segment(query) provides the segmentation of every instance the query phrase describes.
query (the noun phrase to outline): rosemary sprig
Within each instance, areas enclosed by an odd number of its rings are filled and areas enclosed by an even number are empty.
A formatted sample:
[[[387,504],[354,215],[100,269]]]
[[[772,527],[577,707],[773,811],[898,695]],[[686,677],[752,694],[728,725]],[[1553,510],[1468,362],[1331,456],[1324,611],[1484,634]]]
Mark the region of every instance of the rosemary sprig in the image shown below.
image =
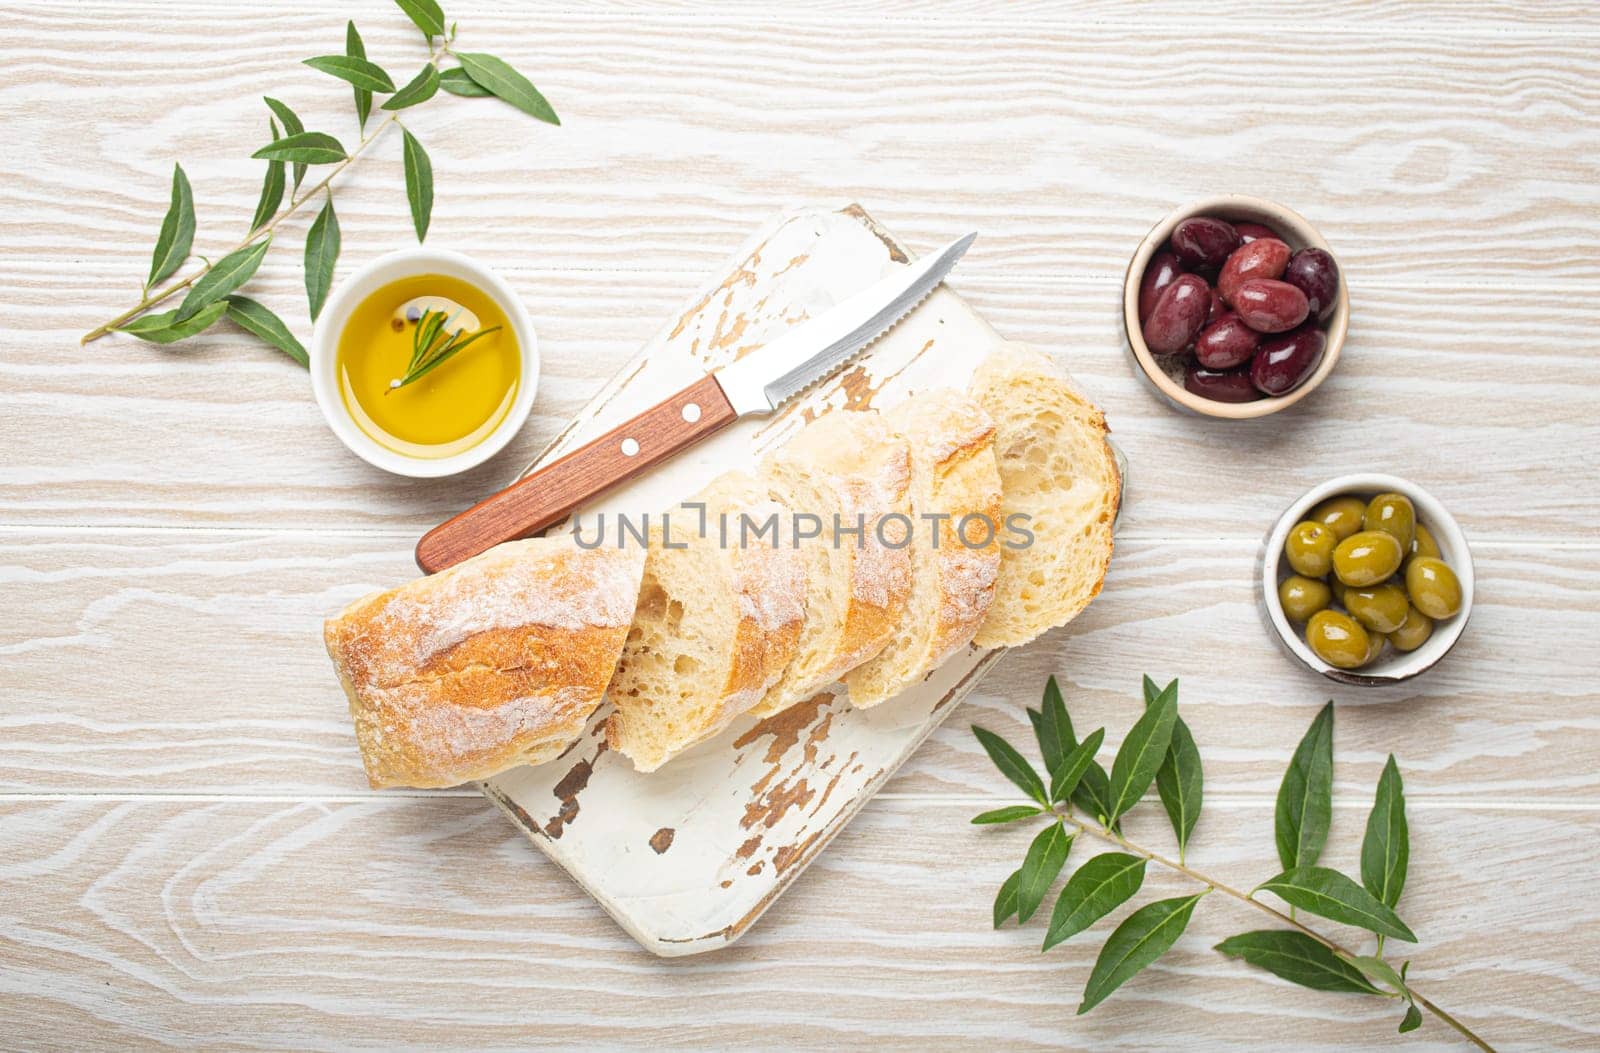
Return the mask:
[[[1327,835],[1331,801],[1332,702],[1323,708],[1302,741],[1279,793],[1274,828],[1285,872],[1246,892],[1190,867],[1180,855],[1198,816],[1202,784],[1198,753],[1177,715],[1177,680],[1160,690],[1148,676],[1144,679],[1145,710],[1120,747],[1103,791],[1079,793],[1090,771],[1104,771],[1092,758],[1105,732],[1101,728],[1078,742],[1054,676],[1049,678],[1041,710],[1028,710],[1050,778],[1044,780],[1018,751],[998,735],[974,725],[974,733],[1001,773],[1031,798],[1030,803],[990,810],[972,819],[974,824],[995,825],[1042,818],[1050,823],[1032,842],[1022,866],[1003,883],[993,907],[995,928],[1014,915],[1022,924],[1038,909],[1061,872],[1074,840],[1084,835],[1121,849],[1093,857],[1075,870],[1059,894],[1042,947],[1045,951],[1101,920],[1139,892],[1148,864],[1160,865],[1203,886],[1196,894],[1148,903],[1125,918],[1108,937],[1090,974],[1079,1013],[1088,1011],[1176,943],[1200,899],[1213,890],[1262,912],[1284,927],[1243,933],[1218,943],[1216,949],[1306,988],[1391,998],[1406,1008],[1398,1029],[1403,1033],[1419,1028],[1424,1009],[1485,1053],[1495,1053],[1486,1041],[1415,988],[1408,979],[1409,960],[1397,969],[1383,958],[1384,936],[1415,943],[1415,937],[1394,912],[1405,882],[1409,845],[1401,777],[1392,755],[1380,780],[1362,849],[1361,883],[1314,862]],[[1171,782],[1160,793],[1181,849],[1178,860],[1129,842],[1118,822],[1165,772]],[[1367,930],[1378,937],[1372,954],[1359,954],[1296,919],[1293,908]],[[1291,907],[1287,914],[1256,896],[1268,890]]]
[[[454,96],[493,96],[547,123],[561,123],[543,95],[510,65],[493,56],[453,51],[458,27],[447,20],[436,0],[396,0],[397,5],[422,33],[430,54],[420,74],[397,90],[387,72],[368,58],[352,23],[347,29],[346,54],[316,57],[307,64],[353,86],[361,132],[358,143],[348,151],[334,136],[306,129],[292,110],[277,98],[266,98],[267,106],[282,123],[284,133],[252,155],[268,163],[267,181],[248,234],[227,250],[183,278],[173,275],[190,256],[195,227],[193,195],[181,166],[175,167],[170,203],[141,296],[134,305],[82,336],[84,345],[116,330],[163,345],[198,334],[222,316],[238,320],[237,311],[206,310],[228,298],[251,274],[237,267],[240,262],[259,263],[275,230],[310,201],[325,196],[321,221],[313,226],[306,253],[308,301],[314,318],[328,289],[338,251],[337,231],[332,222],[333,182],[398,120],[400,111],[428,102],[442,85]],[[408,130],[404,137],[406,193],[419,242],[426,236],[433,201],[433,168],[419,141]],[[305,363],[302,347],[282,321],[264,306],[251,300],[251,325],[242,328]],[[382,105],[387,114],[369,130],[365,130],[373,92],[392,96]],[[308,165],[330,165],[325,176],[301,192],[301,181]],[[150,315],[152,309],[188,289],[181,308],[168,314]],[[293,192],[282,193],[283,165],[293,165]],[[228,275],[212,275],[222,265],[232,268]],[[441,64],[449,57],[460,64],[446,69]]]
[[[459,311],[449,317],[442,311],[426,310],[419,319],[413,335],[413,353],[403,376],[391,380],[385,394],[417,381],[481,338],[502,329],[498,324],[469,334],[463,328],[448,332],[445,327],[459,316]]]

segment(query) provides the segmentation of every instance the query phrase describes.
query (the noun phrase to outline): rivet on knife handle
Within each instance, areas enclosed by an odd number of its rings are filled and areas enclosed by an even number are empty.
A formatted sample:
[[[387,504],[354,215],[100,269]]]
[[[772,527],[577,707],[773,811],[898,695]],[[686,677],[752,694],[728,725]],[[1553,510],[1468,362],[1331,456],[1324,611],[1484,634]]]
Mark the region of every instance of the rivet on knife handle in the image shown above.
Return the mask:
[[[737,415],[714,376],[709,375],[603,435],[462,512],[424,535],[416,547],[416,563],[426,573],[435,573],[507,541],[535,534],[562,520],[601,493],[707,437],[734,421]]]

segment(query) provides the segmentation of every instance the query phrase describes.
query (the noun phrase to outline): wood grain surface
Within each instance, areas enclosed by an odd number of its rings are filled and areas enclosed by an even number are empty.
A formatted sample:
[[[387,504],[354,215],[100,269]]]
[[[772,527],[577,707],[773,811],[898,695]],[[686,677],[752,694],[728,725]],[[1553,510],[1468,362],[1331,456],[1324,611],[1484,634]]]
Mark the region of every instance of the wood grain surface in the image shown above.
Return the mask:
[[[175,349],[75,337],[134,301],[177,159],[195,183],[201,253],[232,245],[255,202],[267,91],[319,126],[353,138],[348,92],[297,60],[340,48],[344,17],[356,17],[374,57],[397,71],[422,60],[414,28],[382,3],[11,2],[0,107],[0,578],[11,612],[0,630],[0,1047],[68,1049],[620,1046],[1339,1050],[1389,1047],[1396,1014],[1377,1002],[1297,991],[1208,950],[1255,919],[1210,900],[1174,952],[1086,1018],[1072,1015],[1097,942],[1081,938],[1039,956],[1040,930],[989,932],[991,893],[1021,857],[1023,834],[968,828],[967,816],[1009,796],[965,728],[976,720],[1018,738],[1045,674],[1060,673],[1076,720],[1121,740],[1141,673],[1182,676],[1185,713],[1207,761],[1208,798],[1192,857],[1244,884],[1270,876],[1272,795],[1294,742],[1324,698],[1339,701],[1333,863],[1352,866],[1376,774],[1392,750],[1406,775],[1414,838],[1404,914],[1420,934],[1412,978],[1505,1050],[1592,1049],[1600,1044],[1600,918],[1589,893],[1600,831],[1600,534],[1600,357],[1600,10],[1579,3],[1330,3],[1262,13],[1249,4],[838,3],[583,7],[449,2],[465,47],[498,52],[531,74],[563,116],[560,130],[539,126],[493,101],[441,99],[407,120],[433,156],[438,198],[429,242],[472,252],[507,276],[538,325],[545,366],[533,419],[504,454],[444,484],[394,480],[350,457],[321,425],[304,371],[227,328]],[[971,226],[984,232],[952,282],[1002,333],[1055,349],[1104,408],[1132,467],[1126,514],[1106,592],[1073,627],[1009,656],[740,945],[710,958],[652,961],[473,791],[375,795],[364,789],[342,701],[316,637],[319,619],[362,592],[404,580],[418,534],[513,477],[751,229],[782,208],[858,200],[918,250]],[[1281,199],[1317,223],[1345,266],[1353,319],[1340,370],[1291,414],[1226,428],[1170,414],[1139,386],[1117,342],[1121,268],[1147,228],[1180,201],[1228,189]],[[1479,606],[1457,653],[1413,686],[1358,692],[1303,674],[1268,643],[1250,589],[1260,537],[1285,503],[1330,474],[1379,468],[1419,480],[1452,508],[1475,546]],[[339,272],[412,241],[396,141],[377,143],[337,193],[346,246]],[[306,338],[297,218],[249,288]],[[1431,1019],[1403,1048],[1460,1049]]]

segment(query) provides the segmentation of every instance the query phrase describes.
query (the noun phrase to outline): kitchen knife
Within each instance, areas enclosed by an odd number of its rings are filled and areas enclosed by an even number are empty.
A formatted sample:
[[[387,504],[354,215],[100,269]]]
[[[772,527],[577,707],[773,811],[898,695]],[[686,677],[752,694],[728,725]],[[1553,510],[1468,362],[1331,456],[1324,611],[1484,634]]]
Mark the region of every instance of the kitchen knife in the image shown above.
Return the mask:
[[[428,532],[416,546],[416,562],[431,575],[505,541],[530,536],[556,523],[604,491],[635,476],[742,417],[766,415],[838,369],[907,314],[942,281],[977,236],[975,231],[893,273],[860,293],[703,378],[583,446],[542,467]]]

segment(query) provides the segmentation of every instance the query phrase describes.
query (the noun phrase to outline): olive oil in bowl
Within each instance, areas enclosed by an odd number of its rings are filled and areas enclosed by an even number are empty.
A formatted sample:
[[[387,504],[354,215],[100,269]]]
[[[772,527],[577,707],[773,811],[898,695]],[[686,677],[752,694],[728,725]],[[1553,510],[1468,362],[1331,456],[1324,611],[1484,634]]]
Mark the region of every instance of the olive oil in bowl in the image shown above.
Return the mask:
[[[467,281],[437,273],[403,277],[377,288],[355,306],[338,334],[335,367],[340,396],[355,425],[369,438],[388,450],[412,459],[450,458],[478,445],[495,432],[513,410],[521,383],[522,354],[513,327],[495,298]],[[420,345],[423,365],[453,339],[464,345],[424,373],[417,368]],[[418,332],[432,320],[438,335],[421,347]]]

